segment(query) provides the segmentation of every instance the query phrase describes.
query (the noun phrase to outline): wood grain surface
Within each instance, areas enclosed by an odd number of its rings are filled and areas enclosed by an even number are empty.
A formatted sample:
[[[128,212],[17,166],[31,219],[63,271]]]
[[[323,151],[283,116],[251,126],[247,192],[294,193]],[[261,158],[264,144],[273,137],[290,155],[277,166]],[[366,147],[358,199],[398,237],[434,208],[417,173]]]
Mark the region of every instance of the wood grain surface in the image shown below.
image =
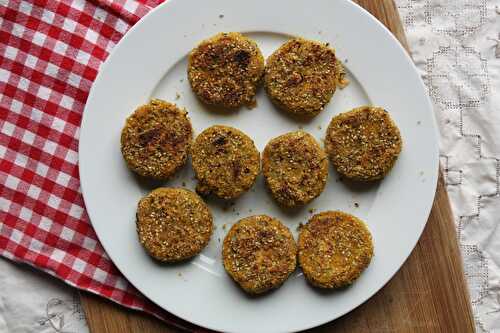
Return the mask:
[[[309,331],[313,333],[340,332],[474,332],[474,324],[462,268],[462,262],[456,238],[455,227],[442,175],[440,172],[437,190],[429,220],[417,245],[404,265],[388,284],[366,303],[339,319]],[[170,333],[179,331],[147,315],[126,309],[94,295],[82,292],[81,298],[91,332],[97,333],[154,332]],[[356,2],[368,10],[392,31],[406,49],[408,47],[397,9],[393,0],[357,0]]]

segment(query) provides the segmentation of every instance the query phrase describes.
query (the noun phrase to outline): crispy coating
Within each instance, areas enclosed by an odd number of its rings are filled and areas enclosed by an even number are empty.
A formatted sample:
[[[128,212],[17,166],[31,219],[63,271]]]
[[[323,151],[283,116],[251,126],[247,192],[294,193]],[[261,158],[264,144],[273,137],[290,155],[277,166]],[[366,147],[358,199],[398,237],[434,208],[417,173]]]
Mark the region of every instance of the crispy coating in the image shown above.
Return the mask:
[[[271,140],[266,146],[263,153],[263,173],[267,184],[273,196],[278,203],[285,207],[294,207],[306,204],[320,195],[325,186],[328,174],[328,161],[326,153],[322,150],[312,135],[302,131],[296,131],[279,136]]]
[[[380,107],[364,106],[335,116],[331,121],[327,130],[325,141],[326,149],[334,166],[339,173],[350,179],[362,181],[369,181],[381,179],[390,171],[398,157],[402,147],[402,141],[399,130],[389,115],[387,111]]]
[[[341,64],[336,58],[334,50],[326,44],[294,37],[279,48],[267,59],[264,77],[265,88],[272,101],[280,108],[294,115],[305,117],[313,117],[322,111],[324,107],[330,100],[336,89],[337,83],[342,87],[349,83],[345,78],[345,73]]]
[[[228,109],[237,108],[244,105],[251,106],[255,103],[255,97],[258,84],[264,72],[264,59],[256,43],[252,40],[236,32],[220,33],[209,39],[203,41],[190,53],[188,65],[188,79],[195,94],[206,104]]]
[[[232,199],[236,198],[251,188],[255,181],[260,171],[260,155],[253,141],[243,132],[233,127],[216,125],[204,130],[195,140],[192,151],[192,163],[198,183],[196,190],[203,195],[213,194],[218,197],[224,199]]]
[[[126,119],[126,123],[121,133],[121,152],[129,168],[142,176],[162,180],[166,180],[185,164],[189,151],[192,139],[192,127],[186,111],[179,108],[174,104],[157,99],[153,99],[148,104],[138,107],[134,113]]]
[[[140,242],[149,254],[156,259],[165,262],[175,262],[187,259],[200,253],[210,240],[213,228],[212,216],[210,210],[200,197],[191,191],[179,188],[160,188],[153,191],[138,202],[136,226]]]
[[[280,286],[296,268],[296,260],[297,250],[295,242],[289,229],[278,220],[265,215],[245,217],[239,221],[230,229],[223,242],[223,263],[227,273],[249,294],[260,294]]]
[[[349,214],[337,211],[328,211],[313,215],[306,225],[301,227],[298,242],[298,260],[306,278],[312,285],[322,288],[339,288],[352,284],[369,264],[373,255],[372,237],[365,224],[359,219]]]

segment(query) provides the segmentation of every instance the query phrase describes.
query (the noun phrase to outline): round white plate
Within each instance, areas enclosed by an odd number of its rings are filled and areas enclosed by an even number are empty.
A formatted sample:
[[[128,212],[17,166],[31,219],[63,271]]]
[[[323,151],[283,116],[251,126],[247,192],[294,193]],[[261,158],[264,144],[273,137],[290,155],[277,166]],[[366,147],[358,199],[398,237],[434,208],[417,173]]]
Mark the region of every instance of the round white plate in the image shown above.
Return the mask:
[[[411,60],[389,31],[360,7],[348,1],[317,0],[313,2],[281,0],[216,1],[169,0],[146,16],[127,33],[102,67],[90,93],[83,118],[79,151],[81,184],[88,213],[99,238],[114,263],[133,285],[159,306],[188,321],[215,330],[239,332],[276,332],[300,330],[316,326],[339,317],[362,303],[380,289],[396,272],[413,249],[425,225],[435,193],[438,165],[437,130],[430,103],[422,83]],[[193,260],[178,265],[161,265],[150,259],[139,245],[135,229],[135,213],[138,200],[158,184],[141,183],[127,168],[120,153],[120,132],[127,116],[139,105],[153,97],[161,98],[187,108],[196,133],[214,124],[228,124],[244,131],[252,137],[261,151],[270,139],[280,134],[302,128],[321,140],[332,116],[357,106],[369,103],[385,107],[400,127],[404,143],[403,151],[393,170],[383,181],[366,186],[341,182],[331,167],[327,187],[321,196],[302,209],[291,212],[280,210],[267,193],[261,175],[253,189],[226,208],[221,202],[209,201],[217,227],[207,248]],[[201,40],[222,31],[240,31],[255,39],[266,57],[292,35],[328,42],[334,47],[346,66],[351,84],[343,90],[338,90],[324,111],[309,123],[298,123],[275,109],[261,89],[257,97],[258,106],[252,110],[244,109],[225,115],[212,113],[199,103],[191,91],[186,76],[186,56]],[[375,255],[370,266],[350,288],[329,293],[321,292],[309,286],[298,269],[279,290],[260,297],[248,297],[226,276],[221,263],[221,243],[229,227],[242,217],[257,214],[268,214],[282,220],[296,235],[296,227],[310,217],[312,209],[319,211],[339,209],[354,214],[367,222],[374,238]],[[186,165],[167,186],[184,186],[194,190],[191,167]]]

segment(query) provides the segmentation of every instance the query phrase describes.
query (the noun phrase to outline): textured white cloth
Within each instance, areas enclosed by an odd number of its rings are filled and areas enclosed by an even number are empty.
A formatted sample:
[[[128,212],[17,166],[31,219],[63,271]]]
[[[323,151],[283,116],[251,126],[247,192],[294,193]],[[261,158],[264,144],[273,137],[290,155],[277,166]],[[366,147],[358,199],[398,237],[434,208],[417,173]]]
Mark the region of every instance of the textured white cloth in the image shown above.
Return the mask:
[[[476,332],[500,332],[500,230],[499,226],[500,218],[499,178],[500,174],[500,60],[500,0],[396,0],[405,27],[413,58],[427,86],[433,102],[441,134],[441,163],[444,169],[445,179],[453,210],[476,323]]]
[[[79,297],[75,289],[71,288],[62,282],[44,273],[35,270],[28,266],[19,264],[0,258],[0,332],[11,333],[88,333],[85,317],[80,305]]]
[[[491,332],[500,331],[500,231],[498,227],[500,220],[499,190],[500,164],[500,0],[396,0],[404,23],[413,58],[428,88],[433,101],[441,133],[441,160],[456,222],[457,229],[478,332]],[[0,258],[0,332],[88,332],[75,292],[61,282],[26,267],[17,265]]]

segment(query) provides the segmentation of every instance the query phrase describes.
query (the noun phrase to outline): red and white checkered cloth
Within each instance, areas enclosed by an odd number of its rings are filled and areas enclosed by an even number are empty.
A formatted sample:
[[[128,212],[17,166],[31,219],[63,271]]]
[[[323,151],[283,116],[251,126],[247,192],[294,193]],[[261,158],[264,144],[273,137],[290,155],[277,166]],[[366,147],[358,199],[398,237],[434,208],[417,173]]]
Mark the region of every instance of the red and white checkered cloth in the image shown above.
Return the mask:
[[[86,213],[80,188],[78,166],[78,146],[79,128],[84,107],[90,88],[100,66],[126,31],[151,9],[164,0],[27,0],[0,0],[0,254],[12,260],[29,264],[61,279],[73,286],[101,295],[127,307],[146,311],[177,325],[192,328],[188,324],[156,307],[133,288],[114,266],[99,243]]]

